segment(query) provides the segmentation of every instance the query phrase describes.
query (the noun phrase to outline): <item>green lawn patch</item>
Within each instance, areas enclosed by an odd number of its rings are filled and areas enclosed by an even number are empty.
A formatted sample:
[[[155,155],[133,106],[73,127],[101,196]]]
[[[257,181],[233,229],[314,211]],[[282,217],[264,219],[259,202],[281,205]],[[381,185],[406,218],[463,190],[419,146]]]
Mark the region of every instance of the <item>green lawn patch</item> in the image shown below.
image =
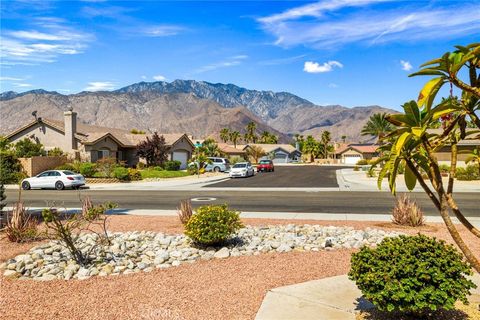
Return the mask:
[[[182,171],[172,171],[162,170],[162,171],[151,169],[146,169],[140,171],[142,178],[142,179],[153,178],[171,178],[188,176],[189,174],[188,172]]]

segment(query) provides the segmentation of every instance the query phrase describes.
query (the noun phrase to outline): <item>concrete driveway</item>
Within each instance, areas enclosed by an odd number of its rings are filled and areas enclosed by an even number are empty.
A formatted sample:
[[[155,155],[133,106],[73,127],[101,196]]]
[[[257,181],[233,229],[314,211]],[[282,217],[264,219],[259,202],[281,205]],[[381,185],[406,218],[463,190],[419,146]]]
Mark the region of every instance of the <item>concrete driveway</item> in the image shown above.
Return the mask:
[[[337,182],[336,171],[344,167],[332,166],[314,166],[302,165],[300,166],[276,166],[274,172],[257,173],[252,177],[231,179],[203,187],[206,188],[263,188],[261,187],[270,188],[332,188],[339,187]]]

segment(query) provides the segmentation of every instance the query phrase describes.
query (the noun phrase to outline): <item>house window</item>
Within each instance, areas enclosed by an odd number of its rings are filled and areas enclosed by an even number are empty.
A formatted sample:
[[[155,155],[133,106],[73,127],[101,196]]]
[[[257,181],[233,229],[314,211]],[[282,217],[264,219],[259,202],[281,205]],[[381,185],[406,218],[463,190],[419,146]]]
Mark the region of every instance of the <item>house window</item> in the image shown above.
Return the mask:
[[[99,150],[97,154],[97,159],[99,159],[108,158],[110,155],[110,151],[108,150]]]

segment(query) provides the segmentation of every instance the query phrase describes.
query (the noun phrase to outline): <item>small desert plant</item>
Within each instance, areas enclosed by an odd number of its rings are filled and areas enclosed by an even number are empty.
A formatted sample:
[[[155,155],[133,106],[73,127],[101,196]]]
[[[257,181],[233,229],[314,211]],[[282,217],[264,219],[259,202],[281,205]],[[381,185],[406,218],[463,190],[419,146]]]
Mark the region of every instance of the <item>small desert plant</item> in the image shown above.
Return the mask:
[[[424,225],[425,219],[422,211],[415,201],[411,200],[407,194],[405,194],[396,198],[396,204],[392,212],[392,222],[399,225],[403,225],[415,227]]]
[[[367,165],[369,164],[369,160],[365,159],[361,159],[357,161],[356,165],[359,166],[363,165]]]
[[[37,240],[40,236],[38,229],[38,225],[37,220],[30,215],[22,202],[19,201],[14,204],[11,212],[7,214],[7,224],[5,230],[6,235],[8,240],[12,242],[17,242],[17,243]]]
[[[82,202],[82,210],[81,215],[84,220],[88,223],[86,229],[95,233],[99,236],[100,242],[106,244],[111,244],[107,229],[107,223],[108,217],[106,214],[107,210],[113,209],[117,207],[117,204],[110,202],[106,202],[102,204],[94,206],[89,196],[80,201]],[[92,228],[92,225],[99,225],[102,231],[101,235]]]
[[[177,213],[180,220],[183,225],[186,225],[192,216],[193,214],[192,205],[190,200],[183,200],[180,202],[180,206],[177,210]]]
[[[479,167],[478,165],[468,165],[468,166],[464,168],[460,167],[457,168],[456,175],[456,179],[461,180],[480,180]]]
[[[360,169],[360,167],[356,165],[355,165],[353,169],[353,171],[359,171]]]
[[[457,299],[468,304],[467,297],[469,290],[476,287],[473,282],[465,277],[472,274],[470,265],[463,261],[462,255],[453,246],[441,241],[423,235],[413,236],[402,235],[395,238],[386,238],[375,248],[364,247],[357,253],[352,254],[349,278],[354,281],[365,297],[379,309],[385,311],[399,311],[416,315],[419,319],[426,313],[440,309],[452,310]]]
[[[185,234],[195,242],[204,245],[216,245],[224,243],[229,238],[240,229],[244,226],[240,220],[239,212],[227,209],[229,207],[225,204],[223,205],[212,205],[199,207],[189,220],[185,226]]]
[[[75,261],[79,264],[85,266],[88,262],[88,254],[84,254],[77,246],[77,242],[79,235],[74,233],[80,229],[85,224],[85,220],[83,219],[81,214],[69,214],[65,211],[60,211],[53,207],[51,208],[47,208],[42,211],[42,216],[45,223],[47,236],[61,241],[69,251]]]
[[[52,149],[47,151],[47,155],[50,156],[60,156],[64,155],[63,149],[62,151],[60,148],[56,147]]]
[[[119,166],[117,163],[116,159],[112,157],[107,157],[97,160],[96,165],[96,172],[100,174],[103,177],[111,178],[114,173],[114,170]]]

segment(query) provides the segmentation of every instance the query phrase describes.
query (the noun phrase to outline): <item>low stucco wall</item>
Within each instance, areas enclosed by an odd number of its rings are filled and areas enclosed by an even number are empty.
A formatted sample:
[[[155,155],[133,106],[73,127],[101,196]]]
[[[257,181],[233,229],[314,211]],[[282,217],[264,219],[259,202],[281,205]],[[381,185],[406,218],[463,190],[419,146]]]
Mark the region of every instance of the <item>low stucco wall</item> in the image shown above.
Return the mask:
[[[67,158],[64,156],[35,156],[37,157],[25,158],[18,158],[25,172],[29,177],[34,176],[46,170],[53,169],[67,162]]]

